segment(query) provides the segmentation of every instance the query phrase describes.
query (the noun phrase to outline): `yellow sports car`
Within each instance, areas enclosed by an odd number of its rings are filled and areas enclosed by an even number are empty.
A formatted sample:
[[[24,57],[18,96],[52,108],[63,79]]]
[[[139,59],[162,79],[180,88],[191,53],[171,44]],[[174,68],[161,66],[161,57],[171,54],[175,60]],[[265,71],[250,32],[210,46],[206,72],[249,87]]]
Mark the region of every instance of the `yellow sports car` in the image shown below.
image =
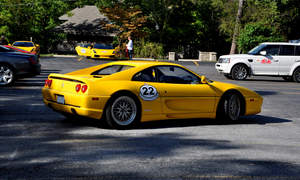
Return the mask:
[[[82,45],[78,45],[75,49],[78,55],[81,56],[85,56],[89,58],[114,59],[115,57],[115,53],[116,49],[109,45],[99,44],[92,45],[90,44],[83,45],[85,44],[80,44]]]
[[[78,55],[81,56],[91,57],[91,53],[92,45],[90,44],[80,44],[76,46],[75,49]]]
[[[180,65],[166,62],[130,61],[124,61],[104,64],[64,74],[50,74],[42,91],[44,103],[49,107],[65,115],[73,115],[105,120],[111,127],[119,129],[132,128],[140,122],[168,119],[197,118],[217,118],[223,120],[237,120],[240,116],[256,114],[260,112],[263,100],[261,96],[254,92],[243,87],[231,84],[208,80],[205,76],[200,76]]]
[[[11,45],[14,47],[30,52],[34,54],[37,54],[38,55],[40,51],[40,47],[39,44],[36,44],[31,41],[16,41]]]

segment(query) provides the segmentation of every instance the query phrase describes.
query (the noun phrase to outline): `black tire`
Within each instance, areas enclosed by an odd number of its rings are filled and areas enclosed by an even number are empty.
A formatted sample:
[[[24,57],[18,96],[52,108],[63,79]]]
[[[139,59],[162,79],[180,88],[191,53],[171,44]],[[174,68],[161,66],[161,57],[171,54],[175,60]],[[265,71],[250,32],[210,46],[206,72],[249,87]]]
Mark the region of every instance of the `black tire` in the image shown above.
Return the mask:
[[[134,98],[128,95],[118,95],[120,96],[112,97],[112,98],[108,103],[105,110],[105,118],[107,123],[111,128],[120,129],[130,129],[136,127],[136,126],[140,121],[141,113],[140,108],[138,104]]]
[[[238,120],[241,115],[242,115],[243,109],[242,101],[241,97],[238,93],[232,92],[231,93],[225,94],[225,95],[220,101],[218,108],[217,115],[217,119],[223,121],[234,121]]]
[[[228,79],[232,79],[232,76],[229,74],[224,74],[224,76]]]
[[[242,80],[246,79],[249,73],[248,74],[248,69],[246,65],[241,64],[237,64],[239,65],[236,65],[232,68],[231,73],[231,75],[232,79],[237,80]]]
[[[299,67],[294,71],[293,76],[293,80],[298,83],[300,83],[300,67]]]
[[[292,82],[293,81],[293,77],[289,76],[284,76],[282,77],[285,81]]]
[[[9,86],[13,84],[15,80],[15,74],[14,70],[11,66],[4,64],[0,64],[0,86]]]

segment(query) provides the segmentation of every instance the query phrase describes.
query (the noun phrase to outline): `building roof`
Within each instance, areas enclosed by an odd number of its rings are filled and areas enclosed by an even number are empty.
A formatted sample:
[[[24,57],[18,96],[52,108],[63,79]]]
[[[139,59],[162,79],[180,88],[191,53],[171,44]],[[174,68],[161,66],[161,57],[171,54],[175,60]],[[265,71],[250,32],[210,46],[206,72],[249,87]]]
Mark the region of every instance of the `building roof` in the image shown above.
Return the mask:
[[[82,34],[94,35],[107,36],[114,36],[117,34],[114,32],[110,31],[110,32],[103,28],[103,22],[109,23],[109,19],[105,16],[99,12],[98,8],[95,6],[85,6],[81,8],[77,8],[73,10],[69,13],[59,17],[59,20],[64,21],[62,24],[56,27],[56,30],[60,31],[64,31],[65,33],[77,35]]]

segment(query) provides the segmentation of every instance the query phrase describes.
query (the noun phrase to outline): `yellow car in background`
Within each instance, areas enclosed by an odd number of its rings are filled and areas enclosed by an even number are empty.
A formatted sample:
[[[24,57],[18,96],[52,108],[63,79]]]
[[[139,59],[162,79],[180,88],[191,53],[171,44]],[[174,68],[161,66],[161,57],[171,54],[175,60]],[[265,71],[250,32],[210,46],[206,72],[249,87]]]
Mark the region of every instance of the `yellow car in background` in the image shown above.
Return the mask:
[[[114,47],[110,45],[100,44],[93,44],[95,45],[87,44],[79,44],[75,49],[78,55],[81,56],[85,56],[89,58],[92,58],[97,59],[95,58],[104,59],[114,59],[115,57],[115,53],[116,51]]]
[[[140,122],[168,119],[209,118],[217,118],[221,120],[237,120],[240,116],[249,115],[253,115],[261,112],[263,98],[255,92],[243,87],[237,85],[208,80],[205,76],[201,76],[187,69],[183,66],[177,64],[165,62],[133,61],[117,61],[87,68],[64,74],[53,73],[49,75],[42,90],[43,98],[44,103],[49,107],[67,116],[83,116],[96,119],[101,119],[105,121],[113,128],[121,129],[132,128]]]
[[[40,47],[39,44],[36,44],[31,41],[16,41],[11,45],[14,47],[30,52],[34,54],[39,55],[40,51]]]
[[[90,44],[78,44],[75,48],[76,51],[79,56],[84,56],[89,58],[91,57],[91,53],[92,45]]]

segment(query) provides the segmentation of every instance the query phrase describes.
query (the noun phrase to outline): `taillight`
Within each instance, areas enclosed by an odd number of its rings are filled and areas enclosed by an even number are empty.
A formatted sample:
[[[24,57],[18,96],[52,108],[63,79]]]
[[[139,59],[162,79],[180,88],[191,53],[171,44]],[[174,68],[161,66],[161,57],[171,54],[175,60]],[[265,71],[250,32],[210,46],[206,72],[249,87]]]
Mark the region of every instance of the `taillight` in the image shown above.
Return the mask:
[[[45,87],[51,87],[52,82],[53,81],[48,79],[46,80],[45,81]]]
[[[34,58],[35,57],[29,57],[28,59],[31,64],[37,64],[37,63]]]
[[[81,84],[77,84],[75,88],[75,89],[77,93],[81,90],[82,93],[85,93],[87,90],[88,86],[86,85],[82,85],[81,87]]]
[[[81,88],[81,90],[84,94],[86,92],[88,87],[86,86],[88,85],[83,85]]]
[[[77,84],[75,88],[76,92],[79,92],[81,88],[81,84]]]

